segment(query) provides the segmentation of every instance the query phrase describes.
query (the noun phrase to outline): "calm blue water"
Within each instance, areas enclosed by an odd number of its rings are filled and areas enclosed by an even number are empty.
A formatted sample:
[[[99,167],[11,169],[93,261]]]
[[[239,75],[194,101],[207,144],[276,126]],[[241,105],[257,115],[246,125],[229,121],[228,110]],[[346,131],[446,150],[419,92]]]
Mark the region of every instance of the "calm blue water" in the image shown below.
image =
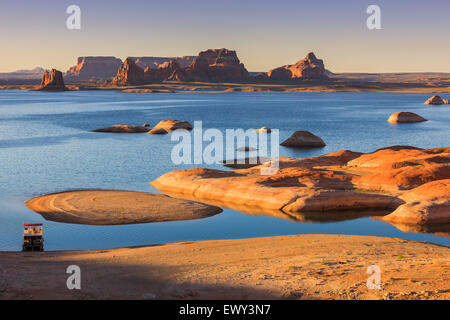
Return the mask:
[[[126,94],[113,91],[92,91],[55,93],[12,91],[0,91],[0,250],[21,250],[21,228],[23,223],[44,222],[46,250],[81,249],[97,249],[191,240],[238,238],[292,234],[319,233],[387,236],[419,240],[450,245],[449,238],[427,234],[402,232],[390,224],[368,217],[338,222],[314,223],[301,223],[270,217],[249,215],[228,209],[216,216],[199,220],[116,226],[88,226],[45,221],[40,215],[29,210],[22,204],[28,199],[39,195],[71,189],[89,188],[133,190],[155,192],[148,182],[166,172],[189,167],[173,165],[170,159],[171,148],[176,143],[170,141],[170,136],[139,134],[122,135],[88,132],[94,129],[121,123],[129,124],[156,123],[163,119],[202,120],[204,129],[217,128],[224,132],[228,128],[257,128],[264,126],[280,129],[280,140],[286,139],[295,130],[308,130],[323,138],[327,144],[326,148],[303,151],[280,147],[280,156],[309,157],[344,149],[366,152],[390,145],[411,145],[427,148],[449,145],[450,127],[450,106],[427,106],[422,104],[431,94],[369,93],[215,93],[196,92],[167,94]],[[398,111],[413,111],[431,120],[425,123],[402,125],[391,125],[386,121],[389,115]]]

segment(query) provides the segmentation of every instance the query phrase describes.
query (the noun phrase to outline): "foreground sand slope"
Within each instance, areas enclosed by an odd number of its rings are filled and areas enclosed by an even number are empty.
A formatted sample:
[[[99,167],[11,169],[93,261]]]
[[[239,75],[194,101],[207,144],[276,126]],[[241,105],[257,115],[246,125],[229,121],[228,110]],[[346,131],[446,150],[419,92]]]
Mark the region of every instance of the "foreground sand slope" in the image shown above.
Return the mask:
[[[167,299],[255,299],[259,298],[306,299],[450,299],[450,248],[414,241],[376,237],[336,235],[297,235],[249,239],[188,242],[142,247],[95,251],[27,253],[0,252],[0,298],[5,299]],[[70,290],[66,289],[67,267],[72,264],[79,265],[82,273],[81,290]],[[369,290],[365,284],[369,276],[365,270],[374,263],[381,268],[381,290]]]

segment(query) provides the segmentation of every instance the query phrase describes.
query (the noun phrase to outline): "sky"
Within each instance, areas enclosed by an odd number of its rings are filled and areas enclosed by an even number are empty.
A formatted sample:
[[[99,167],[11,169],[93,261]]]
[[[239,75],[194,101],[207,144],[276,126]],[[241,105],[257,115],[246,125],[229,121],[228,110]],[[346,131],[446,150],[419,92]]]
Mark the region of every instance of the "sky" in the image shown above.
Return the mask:
[[[105,0],[0,0],[0,72],[8,72],[20,69],[31,69],[37,66],[65,71],[76,62],[77,56],[115,56],[123,59],[129,56],[171,56],[196,55],[201,51],[211,48],[226,48],[236,50],[239,58],[250,71],[264,71],[300,60],[309,52],[313,51],[317,57],[323,59],[326,68],[334,72],[450,72],[450,0],[313,0],[207,0],[129,0],[125,1]],[[67,6],[76,4],[81,8],[81,30],[70,30],[66,28]],[[381,30],[369,30],[366,25],[368,5],[377,4],[381,10]]]

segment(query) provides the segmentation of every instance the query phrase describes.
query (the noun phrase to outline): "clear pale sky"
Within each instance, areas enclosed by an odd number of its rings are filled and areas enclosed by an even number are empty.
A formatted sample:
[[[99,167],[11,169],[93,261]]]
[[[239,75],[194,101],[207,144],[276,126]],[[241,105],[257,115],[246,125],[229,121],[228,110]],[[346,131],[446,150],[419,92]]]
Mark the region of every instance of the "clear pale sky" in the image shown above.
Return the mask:
[[[112,55],[123,59],[128,56],[169,56],[196,55],[200,51],[210,48],[227,48],[236,50],[240,59],[250,71],[265,71],[286,64],[294,63],[311,51],[324,60],[326,68],[334,72],[450,72],[450,0],[374,0],[370,1],[360,0],[207,0],[126,0],[119,1],[93,0],[1,0],[0,5],[0,72],[7,72],[19,69],[30,69],[37,66],[65,71],[76,62],[77,56],[98,55]],[[73,3],[81,7],[81,30],[70,31],[66,27],[66,8]],[[369,30],[366,26],[366,9],[372,3],[381,7],[381,30]]]

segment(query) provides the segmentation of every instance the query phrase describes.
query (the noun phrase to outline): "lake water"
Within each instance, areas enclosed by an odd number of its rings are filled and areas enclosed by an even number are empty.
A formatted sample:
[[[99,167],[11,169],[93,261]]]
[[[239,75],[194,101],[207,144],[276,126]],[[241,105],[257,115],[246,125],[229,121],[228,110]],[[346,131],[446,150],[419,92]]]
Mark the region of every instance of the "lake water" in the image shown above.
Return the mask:
[[[309,157],[344,149],[365,152],[392,145],[410,145],[426,148],[448,146],[450,134],[450,106],[427,106],[422,103],[432,94],[386,93],[223,93],[192,92],[168,94],[127,94],[114,91],[88,91],[55,93],[12,91],[0,91],[0,250],[21,250],[21,229],[23,223],[44,223],[45,250],[79,249],[98,249],[195,240],[241,238],[294,234],[345,234],[385,236],[419,240],[450,245],[449,238],[423,233],[402,232],[391,224],[368,217],[337,222],[301,223],[273,217],[250,215],[227,209],[215,216],[198,220],[115,226],[93,226],[59,223],[45,220],[38,214],[25,208],[24,201],[35,196],[72,189],[89,188],[130,190],[156,192],[148,183],[166,172],[189,167],[175,165],[169,160],[173,144],[168,135],[94,133],[90,130],[117,124],[141,124],[147,122],[152,126],[164,119],[175,119],[191,121],[202,120],[204,129],[211,128],[224,129],[269,127],[280,129],[280,141],[285,139],[296,130],[307,130],[321,137],[328,144],[324,149],[298,150],[280,147],[280,156]],[[385,120],[396,111],[413,111],[427,118],[428,122],[404,125],[391,125]],[[219,165],[210,165],[211,168],[224,168]]]

